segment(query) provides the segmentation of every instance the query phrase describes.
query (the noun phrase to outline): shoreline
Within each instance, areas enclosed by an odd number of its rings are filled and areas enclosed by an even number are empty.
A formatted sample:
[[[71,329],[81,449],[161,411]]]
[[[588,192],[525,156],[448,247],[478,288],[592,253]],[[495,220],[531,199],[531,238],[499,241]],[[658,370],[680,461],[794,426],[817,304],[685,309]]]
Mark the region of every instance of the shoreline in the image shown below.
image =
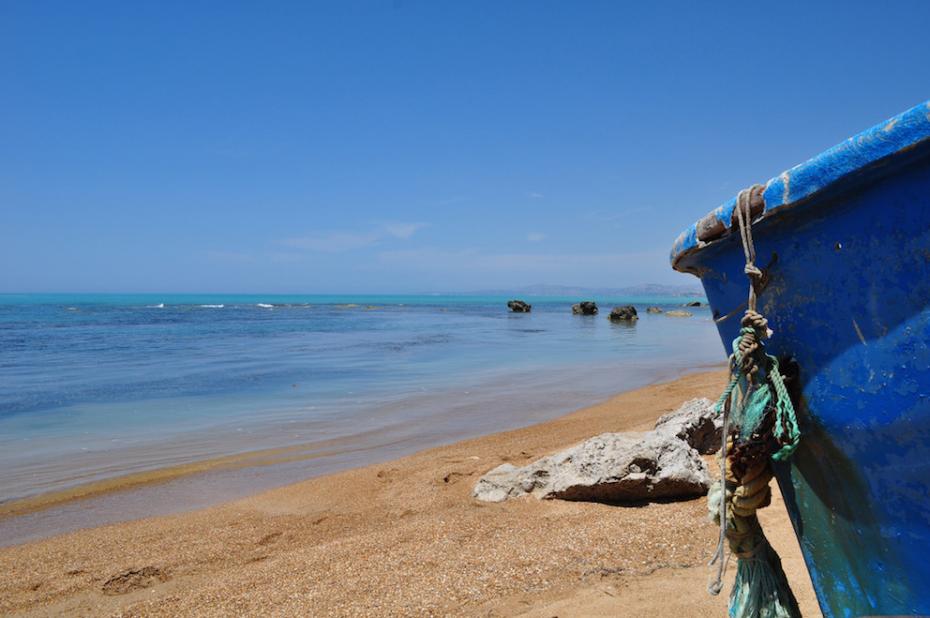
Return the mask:
[[[275,448],[262,449],[229,455],[196,460],[188,463],[117,475],[96,481],[83,483],[64,489],[50,491],[0,502],[0,522],[6,519],[36,512],[74,501],[85,500],[155,484],[167,483],[188,476],[215,471],[268,466],[323,457],[337,452],[344,453],[352,450],[346,447],[337,450],[322,450],[318,452],[306,452],[345,442],[350,442],[364,433]]]
[[[490,505],[472,500],[470,491],[479,476],[504,461],[520,465],[602,432],[650,430],[657,417],[693,397],[715,397],[725,380],[724,371],[702,372],[622,393],[602,402],[542,423],[431,448],[393,460],[325,475],[196,511],[101,526],[0,549],[0,613],[190,615],[268,612],[311,615],[399,615],[420,614],[564,616],[579,615],[721,615],[727,598],[706,595],[707,562],[717,531],[707,520],[704,499],[630,507],[525,499]],[[784,507],[778,498],[762,515],[764,527],[781,556],[806,615],[817,615],[816,602]]]
[[[400,421],[382,428],[276,447],[264,448],[198,459],[183,463],[124,473],[67,487],[11,499],[0,502],[0,532],[9,532],[9,526],[17,518],[71,505],[83,501],[93,505],[95,501],[205,475],[215,479],[220,475],[234,475],[239,471],[255,468],[264,468],[264,477],[270,476],[273,468],[291,463],[321,460],[322,470],[306,470],[304,474],[290,475],[282,482],[255,482],[246,488],[237,487],[209,502],[195,501],[188,506],[183,495],[172,496],[168,488],[158,498],[174,498],[177,503],[174,508],[159,511],[156,515],[172,514],[212,506],[323,475],[373,464],[386,458],[378,452],[387,451],[389,459],[463,440],[548,422],[566,415],[565,411],[541,420],[530,415],[517,415],[515,424],[505,424],[500,429],[465,434],[450,432],[445,435],[430,433],[428,438],[404,433],[397,428],[408,426],[408,421]],[[41,530],[33,533],[7,534],[0,538],[0,548],[84,528],[141,518],[129,511],[125,516],[113,515],[114,506],[118,511],[119,498],[115,503],[105,506],[109,516],[96,521],[84,515],[85,524],[61,529],[40,526]],[[671,373],[657,373],[639,388],[725,367],[721,363]],[[576,411],[607,402],[616,397],[615,393],[607,397],[572,409]],[[442,416],[437,416],[428,421],[438,426],[442,425]],[[339,459],[341,463],[328,465],[327,460]]]

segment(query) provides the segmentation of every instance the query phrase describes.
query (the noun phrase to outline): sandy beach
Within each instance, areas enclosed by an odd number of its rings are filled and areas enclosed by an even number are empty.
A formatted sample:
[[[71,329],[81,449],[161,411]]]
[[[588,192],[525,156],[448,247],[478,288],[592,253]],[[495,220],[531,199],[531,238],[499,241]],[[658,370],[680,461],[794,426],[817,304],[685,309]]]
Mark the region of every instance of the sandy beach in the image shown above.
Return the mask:
[[[626,507],[587,503],[520,499],[492,505],[474,501],[470,491],[481,474],[503,462],[525,463],[601,432],[651,430],[656,418],[695,396],[716,397],[725,379],[723,371],[696,374],[618,395],[607,401],[545,423],[428,450],[390,462],[321,477],[207,509],[89,529],[0,550],[0,613],[7,615],[199,615],[395,616],[400,615],[498,616],[723,616],[727,596],[710,597],[705,590],[710,571],[706,565],[718,531],[707,519],[704,499]],[[780,555],[805,617],[819,615],[816,600],[778,492],[771,506],[760,513],[764,528]]]

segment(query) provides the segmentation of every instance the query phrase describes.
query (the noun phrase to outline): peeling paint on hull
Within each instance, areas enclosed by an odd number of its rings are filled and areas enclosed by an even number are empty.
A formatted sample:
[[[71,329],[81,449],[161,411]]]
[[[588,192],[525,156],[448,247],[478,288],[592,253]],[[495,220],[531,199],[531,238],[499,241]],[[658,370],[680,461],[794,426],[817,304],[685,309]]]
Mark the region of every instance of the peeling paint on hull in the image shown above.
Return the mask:
[[[759,264],[773,263],[759,305],[774,331],[768,352],[797,361],[802,442],[790,464],[779,465],[776,474],[825,616],[930,615],[930,305],[930,123],[925,134],[911,132],[907,142],[872,160],[855,159],[842,175],[793,202],[784,202],[789,176],[778,176],[778,209],[772,207],[767,189],[765,215],[752,227]],[[672,255],[678,270],[699,273],[715,316],[734,315],[717,323],[725,354],[737,333],[747,290],[742,250],[735,234],[711,242],[686,246],[677,243]],[[901,129],[903,115],[878,127],[887,135]],[[792,169],[792,183],[815,171]],[[868,132],[849,142],[863,144],[875,136]]]

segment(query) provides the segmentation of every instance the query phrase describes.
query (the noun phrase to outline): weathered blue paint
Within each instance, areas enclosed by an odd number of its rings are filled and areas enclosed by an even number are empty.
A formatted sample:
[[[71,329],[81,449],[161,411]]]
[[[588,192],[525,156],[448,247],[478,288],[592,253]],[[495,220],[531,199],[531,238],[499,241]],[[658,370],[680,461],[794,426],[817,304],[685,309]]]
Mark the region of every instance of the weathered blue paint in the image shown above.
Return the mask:
[[[801,445],[789,464],[777,466],[776,474],[825,616],[930,614],[930,104],[925,103],[869,130],[768,181],[764,195],[765,209],[753,226],[758,266],[768,268],[769,282],[758,301],[774,332],[767,350],[780,358],[793,357],[799,369]],[[671,256],[676,269],[700,275],[726,350],[737,334],[748,288],[739,236],[728,232],[718,239],[700,243],[694,225],[677,240]],[[729,227],[733,200],[714,212]]]
[[[765,215],[770,215],[782,208],[799,205],[812,196],[841,182],[849,177],[853,178],[869,168],[880,167],[886,159],[915,147],[930,137],[930,100],[859,134],[807,161],[796,166],[769,180],[764,193]],[[684,255],[705,245],[697,240],[696,223],[683,232],[675,242],[671,254],[673,265]],[[734,197],[711,213],[725,226],[729,228],[736,201]]]

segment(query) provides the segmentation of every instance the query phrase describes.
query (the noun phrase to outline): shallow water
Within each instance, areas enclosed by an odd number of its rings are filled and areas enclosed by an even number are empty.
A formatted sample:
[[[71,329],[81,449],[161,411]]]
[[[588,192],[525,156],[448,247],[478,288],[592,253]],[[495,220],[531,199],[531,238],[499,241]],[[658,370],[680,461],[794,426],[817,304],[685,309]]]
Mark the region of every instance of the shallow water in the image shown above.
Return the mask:
[[[707,308],[692,309],[696,316],[685,320],[644,313],[647,305],[677,308],[688,298],[598,299],[603,314],[591,318],[571,315],[571,299],[531,298],[532,314],[509,314],[504,297],[154,296],[0,296],[0,484],[0,502],[127,473],[253,450],[339,439],[342,458],[354,466],[419,448],[545,420],[621,391],[722,361],[724,355]],[[272,486],[330,470],[333,463],[324,456],[263,471],[248,489]],[[636,303],[641,319],[633,325],[610,323],[605,316],[610,304]]]

